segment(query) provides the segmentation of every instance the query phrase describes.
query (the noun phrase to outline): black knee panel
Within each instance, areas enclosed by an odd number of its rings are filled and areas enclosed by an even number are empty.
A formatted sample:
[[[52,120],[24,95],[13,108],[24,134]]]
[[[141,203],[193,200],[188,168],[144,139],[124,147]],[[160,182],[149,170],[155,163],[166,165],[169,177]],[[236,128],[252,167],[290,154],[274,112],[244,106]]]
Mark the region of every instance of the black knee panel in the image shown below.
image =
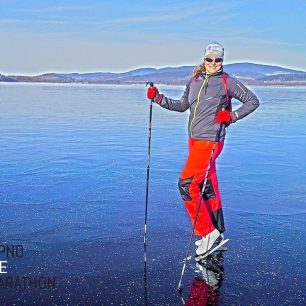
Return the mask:
[[[203,195],[203,199],[206,200],[212,199],[217,197],[216,196],[212,182],[209,178],[207,181]],[[203,184],[202,185],[203,187]]]
[[[184,179],[179,178],[178,185],[181,196],[184,201],[190,201],[191,199],[189,191],[190,185],[193,179],[193,177]]]

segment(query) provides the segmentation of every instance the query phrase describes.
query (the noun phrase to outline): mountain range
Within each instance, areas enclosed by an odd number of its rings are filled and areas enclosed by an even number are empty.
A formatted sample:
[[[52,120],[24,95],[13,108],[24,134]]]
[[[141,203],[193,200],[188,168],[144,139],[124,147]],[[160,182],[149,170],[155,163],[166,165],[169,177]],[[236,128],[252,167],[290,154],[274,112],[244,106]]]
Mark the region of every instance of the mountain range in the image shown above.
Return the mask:
[[[128,84],[143,83],[149,81],[156,83],[182,85],[186,83],[190,78],[195,67],[193,66],[183,66],[179,67],[167,67],[158,69],[154,68],[141,68],[121,73],[102,72],[86,73],[48,73],[35,76],[7,75],[0,74],[0,82],[33,82],[56,83],[72,83],[107,84]],[[245,84],[256,85],[306,85],[306,72],[275,66],[250,63],[233,63],[224,65],[224,71],[245,83]]]

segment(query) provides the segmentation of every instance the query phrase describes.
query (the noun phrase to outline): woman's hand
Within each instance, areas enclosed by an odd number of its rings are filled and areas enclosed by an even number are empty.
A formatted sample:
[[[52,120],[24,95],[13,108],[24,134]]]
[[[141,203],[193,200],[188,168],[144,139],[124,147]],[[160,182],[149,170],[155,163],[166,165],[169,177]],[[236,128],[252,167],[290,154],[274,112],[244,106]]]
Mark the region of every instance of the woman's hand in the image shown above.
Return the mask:
[[[229,125],[229,124],[234,123],[237,119],[234,112],[230,112],[227,110],[222,110],[218,112],[215,119],[218,124],[225,123]]]
[[[147,90],[147,98],[152,100],[157,96],[159,95],[158,88],[155,86],[149,86]]]

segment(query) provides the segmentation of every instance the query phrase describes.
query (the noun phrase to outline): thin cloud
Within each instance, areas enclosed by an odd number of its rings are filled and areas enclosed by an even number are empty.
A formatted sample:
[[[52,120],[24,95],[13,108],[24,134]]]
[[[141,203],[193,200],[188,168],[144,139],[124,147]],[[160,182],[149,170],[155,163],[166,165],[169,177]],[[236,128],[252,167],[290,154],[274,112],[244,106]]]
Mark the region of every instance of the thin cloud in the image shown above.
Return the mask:
[[[238,36],[233,39],[238,40],[240,40],[246,43],[258,45],[277,46],[295,46],[297,47],[306,46],[306,43],[299,43],[279,40],[269,39],[259,38],[241,37]]]
[[[69,23],[65,20],[58,20],[48,19],[50,20],[44,19],[35,19],[31,20],[31,23],[36,24],[48,24],[52,25],[57,24],[65,24]],[[0,19],[0,24],[4,24],[2,25],[9,24],[29,24],[29,20],[23,19]]]
[[[11,18],[9,19],[0,19],[0,24],[4,24],[2,25],[9,24],[19,24],[24,22],[26,20],[20,19],[15,19]]]
[[[166,13],[162,13],[159,11],[151,11],[150,15],[142,16],[135,16],[115,19],[111,19],[104,22],[98,23],[101,25],[117,25],[129,23],[130,24],[146,23],[157,22],[164,22],[162,21],[170,22],[188,19],[192,21],[192,18],[201,17],[203,16],[203,21],[207,22],[207,20],[213,20],[216,22],[219,20],[234,16],[232,13],[228,15],[224,15],[224,12],[227,12],[234,7],[231,5],[213,5],[204,7],[194,6],[195,7],[185,6],[174,9]],[[205,14],[207,9],[210,13],[209,15]],[[197,22],[199,21],[197,18]]]
[[[134,8],[130,11],[126,11],[125,14],[132,15],[128,17],[124,17],[114,18],[102,21],[96,17],[87,17],[68,14],[71,10],[84,12],[84,10],[95,10],[99,7],[97,5],[79,6],[69,6],[59,5],[51,7],[39,8],[23,8],[17,9],[13,12],[38,14],[49,13],[65,13],[58,16],[60,18],[65,18],[66,23],[73,22],[77,20],[78,24],[100,27],[107,27],[118,26],[128,24],[146,24],[154,22],[156,23],[165,22],[171,22],[187,20],[192,21],[193,18],[198,21],[201,17],[205,22],[213,22],[217,23],[222,20],[227,19],[233,16],[233,14],[229,15],[225,15],[226,11],[227,13],[236,5],[230,4],[223,4],[203,5],[202,1],[200,6],[199,3],[191,5],[190,3],[172,8],[167,10],[164,6],[163,10],[148,8],[149,14],[144,16],[143,10],[140,12],[142,16],[137,15],[138,10]],[[18,18],[19,24],[23,20],[29,23],[34,22],[36,23],[43,22],[43,20],[31,19],[27,18]],[[45,23],[49,23],[52,24],[52,22],[58,23],[57,17],[51,14]],[[14,23],[13,18],[10,23]]]
[[[89,6],[84,5],[76,6],[71,6],[57,5],[52,7],[32,8],[24,8],[16,9],[15,12],[26,13],[34,13],[32,14],[40,13],[38,14],[45,13],[56,13],[61,12],[78,11],[82,11],[91,9],[95,9],[97,8],[96,4],[94,7],[93,5]]]

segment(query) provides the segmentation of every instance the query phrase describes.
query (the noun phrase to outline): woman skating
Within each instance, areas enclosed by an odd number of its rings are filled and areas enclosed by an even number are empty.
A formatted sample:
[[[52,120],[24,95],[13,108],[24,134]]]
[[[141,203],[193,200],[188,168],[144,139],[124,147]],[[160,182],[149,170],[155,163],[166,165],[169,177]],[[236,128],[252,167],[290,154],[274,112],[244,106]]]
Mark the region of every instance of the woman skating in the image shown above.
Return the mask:
[[[223,72],[224,47],[216,42],[212,42],[205,48],[204,62],[194,70],[194,74],[187,84],[183,95],[180,100],[171,99],[159,93],[156,87],[149,87],[147,96],[163,108],[174,111],[183,112],[189,109],[190,113],[188,125],[189,139],[189,154],[178,183],[180,192],[190,218],[193,225],[196,215],[197,209],[201,200],[200,208],[193,234],[203,237],[196,242],[197,248],[196,255],[202,255],[208,252],[214,244],[219,242],[225,229],[221,200],[218,184],[215,162],[222,150],[226,134],[226,127],[247,116],[259,106],[259,102],[255,94],[248,89],[239,81]],[[211,161],[204,193],[202,197],[201,192],[206,170],[210,161],[211,152],[214,152]],[[232,97],[243,103],[238,109],[232,111],[230,101]]]

